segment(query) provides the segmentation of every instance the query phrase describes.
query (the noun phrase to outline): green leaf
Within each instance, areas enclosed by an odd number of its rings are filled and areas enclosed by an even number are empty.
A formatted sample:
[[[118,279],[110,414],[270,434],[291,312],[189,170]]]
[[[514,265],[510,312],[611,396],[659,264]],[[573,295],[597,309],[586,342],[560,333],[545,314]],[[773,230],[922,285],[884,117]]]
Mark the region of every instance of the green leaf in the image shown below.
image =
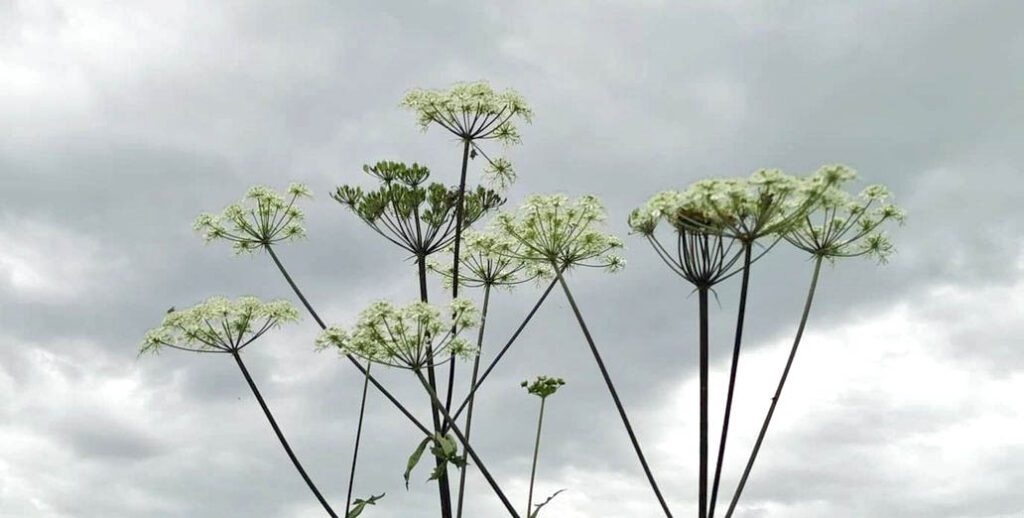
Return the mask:
[[[383,493],[379,495],[373,495],[368,499],[356,499],[353,503],[354,505],[345,517],[347,518],[357,518],[362,512],[367,505],[376,505],[377,502],[384,497],[386,493]]]
[[[432,441],[431,436],[423,439],[409,458],[407,462],[407,468],[403,475],[405,482],[406,489],[408,490],[409,482],[412,470],[413,470],[420,460],[427,446]]]
[[[550,502],[561,493],[565,491],[565,489],[561,489],[550,496],[543,502],[534,506],[536,508],[531,512],[527,518],[537,518],[541,509]]]

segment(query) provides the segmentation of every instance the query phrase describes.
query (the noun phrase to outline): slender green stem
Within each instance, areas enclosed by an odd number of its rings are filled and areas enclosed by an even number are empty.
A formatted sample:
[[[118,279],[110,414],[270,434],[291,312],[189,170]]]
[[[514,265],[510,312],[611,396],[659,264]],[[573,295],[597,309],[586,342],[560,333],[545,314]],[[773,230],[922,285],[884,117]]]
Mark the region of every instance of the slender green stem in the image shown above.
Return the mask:
[[[529,518],[531,515],[533,506],[532,502],[533,498],[536,469],[538,461],[539,451],[545,406],[546,401],[546,397],[542,397],[541,400],[535,444],[529,485],[527,510],[526,515]]]
[[[477,386],[480,363],[480,355],[482,349],[489,304],[491,285],[487,283],[484,287],[484,295],[477,341],[477,345],[478,353],[474,361],[471,380],[473,386]],[[466,476],[466,471],[468,466],[463,466],[460,472],[456,517],[462,518],[465,492]],[[475,398],[472,393],[468,399],[468,407],[466,419],[465,432],[467,441],[471,440],[472,422]]]
[[[366,366],[366,370],[367,374],[364,378],[356,435],[354,445],[347,492],[345,513],[346,517],[350,514],[354,484],[361,438],[366,406],[366,398],[368,390],[371,362],[367,361]]]
[[[744,242],[743,246],[744,260],[734,345],[728,388],[717,458],[708,513],[709,518],[713,518],[716,505],[726,446],[737,375],[744,325],[751,265],[752,261],[752,243]]]
[[[442,408],[443,416],[447,426],[455,435],[458,440],[463,446],[466,452],[476,465],[480,472],[513,518],[519,518],[518,514],[498,484],[472,447],[470,445],[468,440],[442,405],[440,405],[440,400],[436,392],[429,385],[428,381],[419,370],[414,370],[423,387],[429,394],[434,402]]]
[[[236,349],[231,353],[263,411],[277,437],[294,466],[329,516],[333,518],[337,518],[337,514],[333,510],[322,495],[303,467],[287,441],[240,356]]]
[[[435,455],[435,464],[440,470],[440,475],[437,479],[442,518],[452,518],[451,493],[449,480],[445,462],[439,457]],[[420,254],[417,258],[417,267],[421,302],[428,303],[426,256]],[[426,351],[428,360],[427,373],[428,381],[432,390],[437,391],[437,385],[434,356],[432,347],[428,340]],[[442,432],[443,428],[441,418],[441,406],[431,399],[431,416],[434,433]]]
[[[477,382],[473,384],[473,386],[463,402],[452,415],[457,419],[468,406],[471,399],[489,375],[497,365],[517,339],[539,309],[557,282],[557,279],[553,279],[541,296],[510,338],[484,371]]]
[[[699,319],[700,323],[699,348],[700,413],[699,424],[700,428],[699,439],[699,488],[698,492],[699,518],[707,517],[708,455],[708,395],[709,363],[708,288],[699,286]]]
[[[789,356],[761,428],[759,434],[726,514],[726,518],[731,518],[748,479],[757,456],[762,445],[767,431],[793,363],[807,323],[820,273],[823,257],[816,255],[814,269],[801,318]]]
[[[580,310],[560,270],[556,268],[556,277],[562,287],[594,357],[607,387],[610,393],[648,481],[660,504],[667,518],[672,518],[671,512],[659,488],[645,457],[617,392],[594,341],[584,320]]]

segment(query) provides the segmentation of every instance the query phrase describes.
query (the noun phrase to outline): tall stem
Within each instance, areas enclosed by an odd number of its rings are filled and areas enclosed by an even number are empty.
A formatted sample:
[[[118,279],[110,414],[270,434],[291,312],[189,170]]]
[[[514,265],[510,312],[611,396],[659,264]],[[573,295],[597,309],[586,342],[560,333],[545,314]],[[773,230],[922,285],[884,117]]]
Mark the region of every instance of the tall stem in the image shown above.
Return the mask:
[[[536,437],[532,463],[528,495],[528,502],[526,516],[531,517],[535,477],[538,459],[542,427],[543,422],[546,397],[542,397],[538,421]]]
[[[452,514],[450,485],[445,462],[439,457],[435,455],[435,464],[440,470],[440,474],[437,480],[442,518],[451,518]],[[417,260],[418,276],[420,292],[420,300],[425,303],[428,301],[426,259],[425,255],[418,255]],[[426,353],[428,361],[427,374],[429,383],[432,390],[436,391],[437,386],[432,345],[428,343],[426,347]],[[442,423],[440,415],[442,407],[431,398],[431,416],[434,433],[442,432]]]
[[[745,319],[745,310],[747,301],[751,261],[752,263],[752,243],[744,241],[743,245],[744,259],[733,353],[726,401],[716,464],[708,513],[708,518],[713,518],[714,514],[723,466],[735,387]]]
[[[456,210],[456,225],[454,242],[453,246],[452,293],[453,300],[458,297],[459,289],[459,273],[461,238],[464,220],[464,205],[468,164],[470,148],[472,141],[465,137]],[[450,360],[449,374],[445,404],[445,409],[450,412],[452,403],[455,378],[456,361],[454,357]]]
[[[480,355],[482,348],[488,311],[491,286],[489,283],[484,286],[484,296],[477,341],[477,347],[478,353],[474,361],[471,380],[473,386],[477,385],[480,362]],[[465,492],[466,474],[467,465],[460,470],[456,518],[462,518]],[[475,398],[474,394],[470,394],[468,401],[468,407],[466,419],[465,432],[467,441],[471,439],[472,422]]]
[[[699,424],[700,428],[699,439],[699,488],[698,492],[699,518],[707,517],[708,453],[708,413],[709,341],[708,288],[699,286],[699,358],[700,412]]]
[[[476,464],[479,470],[512,517],[513,518],[519,518],[518,514],[506,496],[479,457],[469,443],[467,439],[448,413],[440,403],[440,399],[419,370],[415,370],[416,375],[425,389],[430,395],[435,404],[441,406],[446,425],[455,434],[457,439],[463,446],[466,452],[469,456]]]
[[[350,512],[359,451],[361,440],[361,435],[365,413],[366,405],[366,398],[368,390],[371,362],[367,361],[366,366],[367,375],[364,376],[364,380],[359,413],[357,429],[354,445],[347,492],[345,514],[347,518]]]
[[[322,495],[306,472],[291,448],[278,425],[241,358],[238,351],[232,351],[232,355],[246,380],[250,388],[260,405],[273,430],[296,469],[327,513],[333,518],[337,518],[337,514],[333,510]]]
[[[669,508],[659,488],[643,453],[618,394],[587,326],[572,294],[560,270],[556,269],[557,279],[561,285],[590,348],[607,387],[612,397],[619,414],[649,483],[659,502],[667,518],[673,518]]]
[[[792,365],[805,329],[819,277],[823,256],[816,256],[814,269],[803,311],[796,335],[784,369],[764,420],[759,434],[726,514],[726,518],[731,517],[747,481],[764,439]]]

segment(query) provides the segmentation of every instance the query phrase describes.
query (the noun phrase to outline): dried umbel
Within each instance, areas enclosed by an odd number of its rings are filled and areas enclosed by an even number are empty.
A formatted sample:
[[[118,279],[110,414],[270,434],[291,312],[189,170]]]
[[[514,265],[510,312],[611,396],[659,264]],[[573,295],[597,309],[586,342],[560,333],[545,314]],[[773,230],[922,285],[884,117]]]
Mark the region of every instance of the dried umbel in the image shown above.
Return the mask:
[[[345,185],[338,187],[331,197],[347,207],[377,233],[418,257],[430,255],[449,245],[454,239],[456,232],[456,212],[459,195],[457,189],[446,187],[439,183],[426,183],[430,174],[429,169],[414,163],[410,166],[399,162],[382,161],[372,165],[364,165],[363,170],[381,183],[376,190],[364,191],[361,187]],[[486,214],[502,205],[505,200],[495,191],[478,186],[476,190],[465,192],[462,228],[467,228]]]
[[[311,197],[311,193],[307,187],[293,182],[283,194],[264,186],[251,187],[241,202],[232,204],[226,207],[221,214],[202,213],[194,223],[194,229],[203,234],[205,241],[224,240],[231,242],[236,253],[253,252],[276,243],[300,238],[306,236],[303,226],[304,214],[296,205],[297,199]]]
[[[597,197],[588,195],[572,200],[561,194],[551,195],[531,195],[515,213],[499,213],[494,222],[494,229],[500,238],[494,250],[497,254],[525,261],[549,265],[560,270],[564,270],[577,266],[607,269],[614,272],[622,269],[626,262],[614,252],[623,247],[621,239],[596,228],[605,220],[605,210]]]
[[[479,319],[478,311],[468,299],[455,299],[446,312],[425,302],[415,302],[403,307],[397,307],[386,301],[376,301],[362,312],[352,331],[333,326],[326,329],[316,341],[319,348],[336,348],[347,354],[351,354],[379,364],[415,370],[449,361],[452,357],[473,358],[478,350],[467,340],[458,335],[462,330],[476,326]],[[438,363],[435,358],[446,358]]]
[[[287,301],[263,302],[254,297],[242,297],[232,300],[222,297],[214,297],[187,309],[170,311],[160,326],[147,332],[141,346],[141,352],[157,352],[164,347],[195,352],[211,352],[230,353],[237,352],[250,344],[268,331],[284,323],[297,321],[299,317],[297,310]]]
[[[880,228],[886,221],[894,221],[901,224],[905,221],[905,212],[889,201],[891,195],[886,187],[879,185],[870,185],[856,197],[841,189],[831,188],[825,191],[815,213],[805,218],[785,236],[791,244],[815,256],[833,260],[837,258],[864,256],[872,257],[884,263],[894,250],[892,243]]]
[[[459,260],[460,264],[459,282],[462,287],[504,287],[509,288],[539,278],[551,277],[550,267],[545,264],[527,261],[509,254],[498,253],[498,248],[506,244],[493,232],[477,232],[469,230],[462,235],[463,247]],[[444,251],[445,255],[429,261],[428,266],[432,271],[442,276],[445,285],[450,286],[453,279],[451,256],[451,246]]]

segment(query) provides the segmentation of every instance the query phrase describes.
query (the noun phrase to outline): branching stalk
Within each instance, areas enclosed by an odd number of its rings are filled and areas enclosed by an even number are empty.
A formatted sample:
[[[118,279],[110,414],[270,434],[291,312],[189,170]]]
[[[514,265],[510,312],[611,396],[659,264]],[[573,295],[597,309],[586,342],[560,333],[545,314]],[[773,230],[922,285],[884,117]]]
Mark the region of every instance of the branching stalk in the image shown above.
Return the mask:
[[[750,274],[750,269],[752,262],[752,243],[744,242],[743,249],[744,259],[739,300],[738,312],[733,353],[721,433],[708,513],[708,518],[713,518],[717,499],[723,465],[729,427],[743,333]]]
[[[335,518],[338,516],[329,505],[316,486],[304,469],[300,462],[288,443],[250,374],[237,351],[232,351],[232,355],[261,407],[273,430],[293,464],[307,485],[330,517]]]
[[[699,478],[698,501],[700,518],[706,518],[708,511],[707,503],[708,469],[708,392],[709,370],[709,334],[708,287],[699,287],[699,382],[700,386],[699,449]]]
[[[364,376],[364,381],[361,398],[357,429],[354,445],[347,492],[345,514],[346,518],[350,514],[355,477],[358,459],[358,455],[361,442],[361,438],[366,406],[366,397],[368,392],[369,378],[371,363],[367,360],[366,367],[367,375]]]
[[[533,507],[533,496],[536,470],[538,461],[539,451],[545,406],[546,401],[546,397],[542,397],[538,420],[537,430],[534,450],[531,471],[529,486],[527,511],[526,516],[530,517]]]
[[[560,270],[556,269],[556,278],[561,285],[591,350],[607,387],[612,397],[619,414],[649,483],[659,502],[667,518],[672,518],[671,512],[660,490],[649,466],[610,376],[574,298]]]
[[[474,361],[471,379],[471,383],[473,387],[477,386],[480,363],[480,353],[482,349],[489,304],[491,285],[487,283],[484,287],[484,295],[477,341],[477,345],[478,353]],[[463,466],[460,471],[456,517],[462,518],[464,501],[467,466]],[[475,391],[468,396],[468,407],[466,418],[465,433],[467,441],[471,440],[472,422],[475,398]]]
[[[727,512],[724,518],[731,518],[747,481],[764,439],[792,365],[804,332],[813,300],[820,273],[823,257],[819,254],[815,259],[815,265],[803,311],[790,353],[760,431]]]

